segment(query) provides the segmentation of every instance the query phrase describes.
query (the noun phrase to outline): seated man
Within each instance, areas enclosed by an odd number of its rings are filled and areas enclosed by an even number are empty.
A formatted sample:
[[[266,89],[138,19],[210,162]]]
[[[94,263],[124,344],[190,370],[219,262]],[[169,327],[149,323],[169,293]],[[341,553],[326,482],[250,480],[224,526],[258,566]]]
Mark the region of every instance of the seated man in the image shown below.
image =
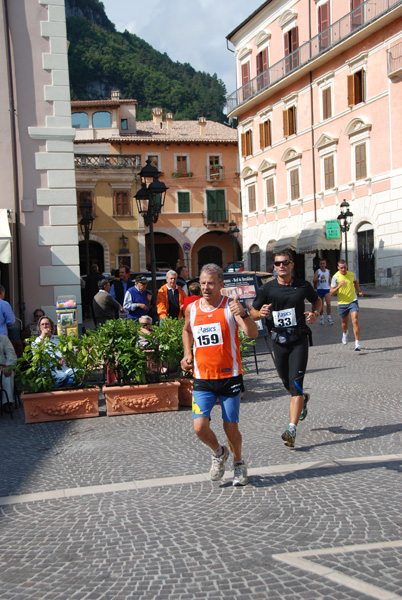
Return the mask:
[[[5,412],[11,412],[14,399],[14,375],[10,369],[12,367],[16,364],[17,357],[12,344],[8,337],[4,335],[0,335],[0,360],[1,382],[1,388],[7,393],[1,392],[2,397],[1,400]]]

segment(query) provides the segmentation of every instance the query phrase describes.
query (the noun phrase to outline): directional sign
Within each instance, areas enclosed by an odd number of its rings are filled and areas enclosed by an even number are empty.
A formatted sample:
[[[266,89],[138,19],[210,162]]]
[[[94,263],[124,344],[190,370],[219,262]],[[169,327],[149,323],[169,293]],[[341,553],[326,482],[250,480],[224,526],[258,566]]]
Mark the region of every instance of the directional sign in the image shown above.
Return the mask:
[[[340,237],[340,233],[339,222],[336,218],[336,220],[327,220],[326,223],[326,235],[327,239],[339,239]]]
[[[183,244],[183,248],[185,252],[190,252],[191,250],[191,243],[187,243],[189,242]]]

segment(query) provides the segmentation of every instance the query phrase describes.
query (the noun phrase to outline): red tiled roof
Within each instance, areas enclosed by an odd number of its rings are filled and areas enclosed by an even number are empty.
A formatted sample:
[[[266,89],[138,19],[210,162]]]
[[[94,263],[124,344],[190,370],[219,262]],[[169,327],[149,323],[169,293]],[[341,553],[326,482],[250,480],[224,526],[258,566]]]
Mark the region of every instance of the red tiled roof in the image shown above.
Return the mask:
[[[79,100],[77,101],[71,101],[71,108],[76,109],[76,108],[95,107],[118,107],[122,104],[132,104],[137,105],[138,101],[134,99],[119,99],[114,100],[110,99],[100,100],[91,100],[83,101]]]

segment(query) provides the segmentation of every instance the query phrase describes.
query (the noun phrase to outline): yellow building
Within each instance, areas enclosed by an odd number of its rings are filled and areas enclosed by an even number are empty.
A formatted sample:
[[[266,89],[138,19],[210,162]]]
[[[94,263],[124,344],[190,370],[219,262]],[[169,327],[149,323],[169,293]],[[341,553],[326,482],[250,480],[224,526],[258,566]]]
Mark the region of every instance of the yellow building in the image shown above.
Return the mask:
[[[240,201],[236,129],[201,118],[196,121],[174,121],[172,113],[167,113],[164,120],[161,109],[154,108],[152,121],[136,122],[136,100],[121,100],[118,92],[113,92],[110,100],[72,102],[72,120],[77,132],[75,143],[75,159],[78,207],[84,201],[91,201],[94,219],[89,239],[90,263],[97,263],[102,271],[110,272],[121,264],[127,264],[133,272],[146,270],[150,262],[149,235],[138,212],[134,196],[140,185],[139,173],[147,158],[161,172],[160,179],[168,188],[164,208],[155,227],[155,248],[157,265],[164,262],[174,269],[178,259],[189,267],[191,275],[197,275],[202,265],[211,261],[223,266],[242,257],[239,242],[228,231],[230,222],[241,227],[241,205]],[[85,272],[85,245],[81,234],[80,241],[80,260],[82,272]]]

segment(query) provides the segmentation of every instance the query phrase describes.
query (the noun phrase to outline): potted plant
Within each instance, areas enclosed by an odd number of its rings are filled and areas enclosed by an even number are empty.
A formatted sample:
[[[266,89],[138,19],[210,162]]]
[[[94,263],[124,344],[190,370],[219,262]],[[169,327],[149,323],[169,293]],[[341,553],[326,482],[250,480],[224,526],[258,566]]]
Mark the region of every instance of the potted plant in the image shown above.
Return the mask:
[[[59,336],[57,345],[46,338],[39,343],[35,343],[35,338],[28,339],[22,356],[18,358],[16,368],[16,377],[21,383],[23,390],[22,397],[26,423],[93,417],[99,415],[99,387],[91,385],[90,376],[99,364],[96,349],[95,337],[91,331],[81,337],[73,335],[67,336],[63,335]],[[63,363],[71,367],[72,387],[56,389],[55,372]]]
[[[158,327],[154,326],[147,336],[141,334],[139,324],[132,320],[117,319],[108,321],[97,330],[97,336],[98,348],[105,367],[115,375],[116,380],[114,384],[104,386],[104,390],[107,412],[107,416],[174,410],[178,410],[178,394],[179,382],[165,381],[165,370],[162,363],[166,360],[170,360],[168,350],[160,347],[160,340],[157,335]]]

